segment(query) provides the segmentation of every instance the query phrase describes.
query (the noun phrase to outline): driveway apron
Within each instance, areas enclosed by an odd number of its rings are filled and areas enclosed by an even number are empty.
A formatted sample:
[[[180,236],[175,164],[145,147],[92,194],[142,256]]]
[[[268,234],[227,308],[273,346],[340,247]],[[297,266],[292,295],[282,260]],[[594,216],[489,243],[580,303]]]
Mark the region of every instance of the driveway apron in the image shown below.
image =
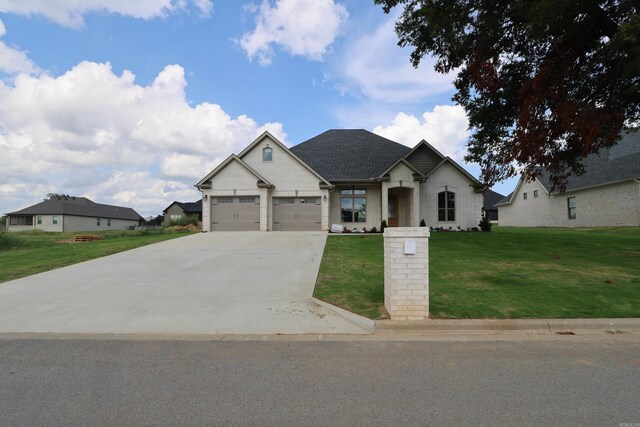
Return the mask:
[[[320,305],[311,298],[327,235],[317,232],[218,232],[192,235],[143,247],[98,259],[0,284],[0,333],[91,333],[240,334],[367,333],[362,327],[335,312]]]

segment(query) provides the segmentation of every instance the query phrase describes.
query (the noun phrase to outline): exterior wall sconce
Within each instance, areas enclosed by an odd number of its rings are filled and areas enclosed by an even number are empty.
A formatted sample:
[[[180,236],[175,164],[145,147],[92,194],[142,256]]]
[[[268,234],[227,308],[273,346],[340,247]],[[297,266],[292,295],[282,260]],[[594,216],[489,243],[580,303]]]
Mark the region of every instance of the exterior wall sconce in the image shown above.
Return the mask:
[[[325,195],[327,194],[323,195],[322,199],[325,203],[327,200],[327,195]]]
[[[204,199],[205,201],[208,199],[208,195],[205,194],[203,197],[203,201]]]

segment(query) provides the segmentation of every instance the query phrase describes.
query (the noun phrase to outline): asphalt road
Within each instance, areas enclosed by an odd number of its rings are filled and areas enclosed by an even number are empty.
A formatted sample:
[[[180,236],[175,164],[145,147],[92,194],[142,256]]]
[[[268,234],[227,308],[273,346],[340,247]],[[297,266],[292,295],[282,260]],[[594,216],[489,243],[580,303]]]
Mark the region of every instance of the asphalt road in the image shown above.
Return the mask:
[[[87,425],[139,426],[150,425],[470,425],[549,425],[640,426],[640,342],[295,342],[227,342],[4,339],[0,341],[0,426]]]

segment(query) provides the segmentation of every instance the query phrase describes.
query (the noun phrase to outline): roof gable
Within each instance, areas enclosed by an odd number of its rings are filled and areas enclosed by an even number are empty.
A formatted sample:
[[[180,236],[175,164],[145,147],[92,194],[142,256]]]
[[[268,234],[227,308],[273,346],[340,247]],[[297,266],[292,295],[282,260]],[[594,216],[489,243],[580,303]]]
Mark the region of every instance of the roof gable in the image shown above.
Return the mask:
[[[421,173],[426,174],[443,160],[446,157],[423,139],[409,152],[404,157],[419,170]]]
[[[351,180],[372,180],[379,176],[402,157],[410,151],[409,147],[402,145],[363,129],[332,129],[290,148],[291,152],[298,156],[330,181]]]
[[[450,164],[452,166],[463,175],[476,186],[479,188],[482,185],[480,181],[474,177],[452,159],[449,157],[445,157],[441,162],[430,170],[426,175],[427,178],[434,173],[441,167],[446,164]]]
[[[208,182],[212,179],[231,163],[236,162],[254,176],[257,180],[256,185],[263,185],[268,187],[272,185],[269,181],[252,168],[236,155],[232,154],[226,159],[221,163],[212,171],[199,181],[195,186],[200,189],[209,188]]]
[[[406,166],[413,172],[414,176],[416,175],[421,178],[425,178],[425,175],[419,170],[404,158],[400,158],[379,175],[379,177],[383,177],[384,175],[388,174],[395,168],[400,164],[402,164]]]

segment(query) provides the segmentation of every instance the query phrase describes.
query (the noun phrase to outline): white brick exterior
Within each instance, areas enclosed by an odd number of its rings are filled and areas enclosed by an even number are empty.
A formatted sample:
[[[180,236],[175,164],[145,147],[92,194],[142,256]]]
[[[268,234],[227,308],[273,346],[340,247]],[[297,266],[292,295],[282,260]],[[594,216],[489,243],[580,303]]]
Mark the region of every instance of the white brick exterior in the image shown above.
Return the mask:
[[[411,190],[411,194],[410,199],[404,201],[410,205],[405,207],[405,220],[408,226],[417,227],[420,221],[420,214],[419,210],[420,206],[420,183],[413,178],[413,171],[403,163],[398,163],[389,173],[390,177],[389,181],[382,182],[382,194],[386,196],[389,189],[396,188],[407,188]],[[383,214],[383,219],[388,222],[388,197],[382,197],[381,211]]]
[[[202,189],[203,197],[207,195],[207,200],[203,202],[203,231],[211,231],[211,198],[217,196],[245,196],[254,195],[260,197],[260,231],[273,230],[273,197],[319,197],[321,201],[321,229],[326,231],[329,227],[329,190],[320,189],[320,179],[302,164],[277,142],[268,135],[258,141],[251,149],[243,154],[241,158],[248,166],[274,185],[272,189],[258,188],[256,176],[239,162],[233,160],[229,163],[211,179],[211,189]],[[272,148],[272,161],[263,161],[263,149],[267,147]]]
[[[618,183],[576,191],[549,195],[540,182],[536,180],[527,183],[521,180],[516,188],[510,205],[498,206],[499,214],[499,225],[504,226],[535,227],[584,227],[607,226],[640,226],[640,183],[633,181]],[[576,219],[569,219],[567,199],[571,197],[575,197],[576,207]],[[537,189],[538,197],[533,196]],[[524,200],[524,193],[528,195]]]
[[[399,227],[385,229],[384,236],[384,281],[385,307],[393,320],[423,320],[429,317],[429,295],[428,252],[429,230],[423,227]],[[405,254],[404,248],[406,240],[413,240],[415,244],[415,254]]]
[[[421,186],[420,191],[420,215],[428,227],[458,227],[465,228],[477,227],[481,219],[483,202],[483,195],[476,192],[470,180],[457,169],[449,163],[444,163],[433,172]],[[438,221],[438,193],[446,190],[455,193],[455,221]]]

